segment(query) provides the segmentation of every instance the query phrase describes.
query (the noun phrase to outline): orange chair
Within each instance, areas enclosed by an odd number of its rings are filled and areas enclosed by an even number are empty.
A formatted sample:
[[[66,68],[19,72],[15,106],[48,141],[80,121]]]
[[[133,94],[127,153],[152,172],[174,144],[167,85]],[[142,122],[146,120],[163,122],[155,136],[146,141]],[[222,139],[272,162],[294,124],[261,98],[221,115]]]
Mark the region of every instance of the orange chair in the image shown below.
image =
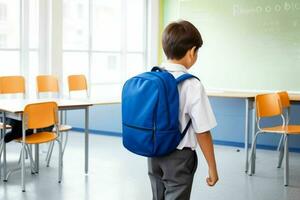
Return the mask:
[[[70,92],[77,91],[86,91],[86,95],[88,96],[88,90],[87,83],[86,79],[84,75],[71,75],[69,76],[68,77],[69,94],[70,96]]]
[[[1,77],[0,78],[0,94],[22,94],[24,99],[25,97],[25,80],[23,76],[3,76]],[[4,129],[3,124],[1,121],[0,125],[0,129]],[[6,129],[11,129],[11,127],[10,125],[6,125]]]
[[[69,98],[71,98],[71,92],[81,91],[85,91],[86,93],[86,97],[89,97],[88,92],[87,82],[86,79],[85,75],[72,75],[68,76],[68,82],[69,94]],[[65,150],[68,138],[68,134],[66,134],[66,137],[63,149],[63,155]],[[65,113],[65,121],[67,121],[67,113]]]
[[[23,119],[23,137],[16,140],[22,144],[21,157],[21,179],[22,191],[25,192],[25,150],[30,151],[29,144],[39,144],[57,141],[59,145],[59,161],[58,168],[59,166],[58,175],[58,182],[60,183],[62,179],[62,146],[61,142],[59,138],[58,120],[57,114],[58,110],[57,104],[54,102],[45,102],[41,103],[29,104],[24,108]],[[43,132],[35,133],[29,136],[25,136],[25,132],[27,129],[31,129],[35,130],[41,128],[47,127],[52,125],[56,126],[56,132]],[[34,163],[31,154],[29,154],[31,162]],[[36,169],[33,167],[34,171]]]
[[[58,97],[59,95],[59,86],[58,81],[56,77],[51,75],[41,75],[37,76],[37,87],[38,96],[39,98],[40,93],[47,92],[57,93]]]
[[[21,94],[25,99],[25,80],[23,76],[3,76],[1,77],[0,78],[0,94],[6,95],[9,94]],[[3,122],[0,122],[1,135],[0,138],[1,139],[0,146],[0,173],[1,171],[1,160],[4,142],[4,131],[5,131],[12,128],[10,125],[6,124],[5,123],[5,128]]]
[[[68,77],[68,82],[69,94],[69,98],[71,98],[71,92],[81,91],[85,91],[86,93],[86,97],[88,97],[87,83],[86,79],[84,75],[71,75],[69,76]],[[48,154],[46,159],[47,161],[47,166],[49,166],[50,161],[52,152],[53,150],[53,146],[51,146]],[[68,140],[68,132],[66,132],[63,147],[63,156],[65,151],[65,150]],[[64,119],[66,124],[67,118],[67,113],[65,113],[65,117]]]
[[[25,80],[23,76],[3,76],[1,77],[0,78],[0,82],[1,94],[14,94],[18,93],[25,94]]]
[[[279,95],[281,102],[282,108],[284,113],[285,119],[286,124],[289,124],[290,105],[290,102],[288,93],[285,91],[281,91],[283,92],[277,92],[278,96]],[[283,140],[284,139],[284,135],[282,135],[280,139],[279,144],[277,150],[279,151],[281,149]],[[280,168],[281,164],[277,166],[279,167],[277,168]]]
[[[40,99],[40,94],[43,93],[56,93],[59,98],[59,87],[58,80],[55,76],[51,75],[40,75],[38,76],[37,77],[37,95]],[[53,149],[54,142],[51,144],[50,144],[46,158],[47,164],[48,167],[49,165],[51,156]],[[62,124],[59,127],[59,131],[62,132],[67,132],[71,130],[72,128],[70,125]],[[62,112],[61,114],[61,119],[62,117]]]
[[[282,91],[277,93],[279,96],[283,110],[284,111],[286,112],[284,114],[285,118],[286,126],[288,127],[292,127],[293,129],[300,130],[300,125],[293,125],[289,124],[290,118],[289,119],[290,111],[290,105],[291,107],[289,96],[287,92],[286,91]],[[283,156],[283,152],[284,146],[282,145],[284,140],[284,136],[283,134],[279,142],[278,149],[280,152],[279,160],[278,165],[277,167],[280,168],[282,164]]]
[[[49,75],[39,75],[41,76],[37,76],[37,87],[38,97],[40,97],[40,93],[47,92],[53,93],[57,93],[57,94],[59,98],[59,87],[58,80],[55,76]],[[72,127],[68,125],[62,125],[64,124],[60,125],[59,130],[60,132],[64,132],[68,131],[72,129]]]
[[[260,94],[262,95],[257,95],[255,100],[256,102],[256,122],[258,130],[253,139],[252,146],[250,152],[250,165],[249,175],[255,173],[255,156],[257,136],[264,133],[275,133],[283,135],[284,137],[283,141],[284,145],[279,157],[279,166],[284,156],[285,161],[284,164],[284,185],[288,187],[289,181],[289,174],[288,143],[288,139],[289,135],[293,135],[300,134],[300,126],[296,125],[288,125],[284,116],[282,109],[283,106],[287,104],[286,99],[281,99],[281,94]],[[260,119],[268,117],[274,117],[276,116],[280,116],[282,120],[282,124],[278,126],[268,127],[260,127]]]

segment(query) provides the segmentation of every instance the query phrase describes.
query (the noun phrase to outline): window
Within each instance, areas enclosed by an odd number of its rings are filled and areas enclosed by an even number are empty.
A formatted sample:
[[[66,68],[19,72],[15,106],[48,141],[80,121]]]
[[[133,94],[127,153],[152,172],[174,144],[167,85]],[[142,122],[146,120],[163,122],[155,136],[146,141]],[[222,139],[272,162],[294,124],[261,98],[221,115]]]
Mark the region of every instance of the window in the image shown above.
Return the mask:
[[[20,24],[20,0],[2,0],[0,6],[0,45],[0,75],[17,75],[21,73],[20,62],[21,61],[20,56]]]
[[[5,48],[6,46],[6,40],[7,42],[6,34],[0,34],[0,48]]]
[[[28,88],[29,96],[35,96],[36,94],[36,77],[39,73],[39,43],[39,0],[30,0],[29,3],[29,22],[28,26],[29,26],[28,30],[29,34],[28,36],[29,44],[29,50],[27,67],[26,67],[28,71],[27,73],[28,77]]]
[[[71,74],[85,74],[88,79],[92,97],[96,98],[101,97],[105,94],[107,96],[113,96],[120,95],[123,82],[130,77],[143,71],[146,69],[146,0],[64,0],[63,15],[63,69],[64,91],[67,91],[67,76]]]
[[[0,23],[2,21],[6,21],[7,17],[7,8],[6,4],[2,3],[0,3]]]
[[[0,76],[11,75],[24,75],[26,79],[28,88],[27,86],[28,95],[32,96],[35,92],[35,77],[38,72],[38,44],[39,4],[38,6],[39,0],[33,0],[23,1],[27,4],[22,4],[23,8],[21,6],[20,0],[1,0],[0,7]],[[20,21],[20,18],[24,18],[28,18],[28,21],[24,20]],[[21,12],[23,9],[29,9],[22,13]]]

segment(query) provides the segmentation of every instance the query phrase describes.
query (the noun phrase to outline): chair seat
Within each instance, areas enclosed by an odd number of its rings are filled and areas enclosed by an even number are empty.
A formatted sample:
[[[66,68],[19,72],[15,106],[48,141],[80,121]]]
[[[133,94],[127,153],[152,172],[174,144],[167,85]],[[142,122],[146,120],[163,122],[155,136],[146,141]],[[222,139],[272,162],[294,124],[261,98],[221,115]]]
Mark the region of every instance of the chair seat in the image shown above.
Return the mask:
[[[269,132],[283,134],[300,134],[300,125],[290,125],[286,126],[282,126],[268,127],[263,128],[261,129],[265,132]]]
[[[1,121],[0,124],[0,129],[4,129],[4,125]],[[6,129],[11,129],[12,127],[10,125],[6,124]]]
[[[28,144],[39,144],[49,142],[55,140],[57,138],[57,134],[54,132],[38,132],[40,133],[31,134],[33,135],[26,136],[25,143]],[[21,142],[22,140],[22,138],[20,138],[16,139],[17,142]]]
[[[71,127],[73,126],[67,125],[61,124],[63,125],[59,125],[59,131],[62,132],[66,132],[71,130],[73,128]],[[52,130],[55,131],[55,128]]]

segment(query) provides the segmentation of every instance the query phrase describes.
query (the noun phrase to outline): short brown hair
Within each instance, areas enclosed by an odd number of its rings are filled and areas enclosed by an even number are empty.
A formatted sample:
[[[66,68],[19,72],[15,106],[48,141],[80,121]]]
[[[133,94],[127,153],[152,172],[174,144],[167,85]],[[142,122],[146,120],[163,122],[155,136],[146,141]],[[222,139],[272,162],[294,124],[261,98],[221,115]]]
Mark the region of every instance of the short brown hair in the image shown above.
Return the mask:
[[[181,21],[170,23],[165,29],[162,36],[162,43],[163,49],[165,54],[168,59],[180,59],[184,57],[187,51],[191,49],[195,46],[197,51],[202,45],[203,41],[199,31],[197,29],[194,25],[187,21],[185,21],[181,20]]]

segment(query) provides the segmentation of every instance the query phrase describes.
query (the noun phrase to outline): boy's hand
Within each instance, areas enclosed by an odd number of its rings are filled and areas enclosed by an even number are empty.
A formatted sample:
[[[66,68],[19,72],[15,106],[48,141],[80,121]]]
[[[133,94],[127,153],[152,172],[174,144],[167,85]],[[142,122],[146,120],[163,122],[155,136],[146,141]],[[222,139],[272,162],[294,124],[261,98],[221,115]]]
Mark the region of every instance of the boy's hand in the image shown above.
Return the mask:
[[[209,169],[209,176],[210,177],[206,178],[207,185],[212,187],[213,186],[216,184],[218,180],[219,180],[217,171],[216,169],[214,170]]]
[[[214,153],[214,151],[212,139],[210,132],[211,131],[208,131],[203,133],[197,134],[197,139],[200,147],[207,162],[209,169],[209,173],[208,171],[209,176],[206,180],[208,186],[214,186],[218,180],[218,175],[215,158]]]

